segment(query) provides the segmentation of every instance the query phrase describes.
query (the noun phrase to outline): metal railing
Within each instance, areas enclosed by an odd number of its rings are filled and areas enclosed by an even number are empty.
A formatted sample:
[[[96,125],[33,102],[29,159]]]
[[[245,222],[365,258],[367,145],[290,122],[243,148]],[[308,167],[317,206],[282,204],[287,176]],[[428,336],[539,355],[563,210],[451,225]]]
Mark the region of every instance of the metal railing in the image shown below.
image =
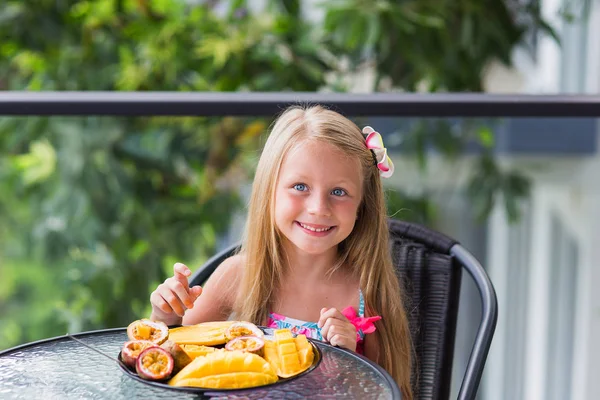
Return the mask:
[[[274,116],[290,104],[323,104],[346,115],[354,116],[427,117],[600,117],[600,96],[582,95],[521,95],[477,94],[415,94],[393,93],[359,94],[335,93],[296,93],[216,92],[212,93],[180,92],[24,92],[9,91],[0,93],[0,115],[41,116],[197,116]]]

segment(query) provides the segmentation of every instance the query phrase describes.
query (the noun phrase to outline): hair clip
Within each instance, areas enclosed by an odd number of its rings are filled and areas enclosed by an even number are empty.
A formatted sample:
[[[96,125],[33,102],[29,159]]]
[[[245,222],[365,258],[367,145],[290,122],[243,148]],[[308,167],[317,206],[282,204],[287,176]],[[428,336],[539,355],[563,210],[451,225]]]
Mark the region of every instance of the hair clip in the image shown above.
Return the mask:
[[[370,126],[366,126],[362,129],[362,133],[366,135],[365,141],[368,149],[372,151],[375,160],[375,164],[380,171],[380,176],[383,178],[388,178],[392,176],[394,171],[394,166],[391,159],[387,154],[387,150],[384,146],[381,135]]]

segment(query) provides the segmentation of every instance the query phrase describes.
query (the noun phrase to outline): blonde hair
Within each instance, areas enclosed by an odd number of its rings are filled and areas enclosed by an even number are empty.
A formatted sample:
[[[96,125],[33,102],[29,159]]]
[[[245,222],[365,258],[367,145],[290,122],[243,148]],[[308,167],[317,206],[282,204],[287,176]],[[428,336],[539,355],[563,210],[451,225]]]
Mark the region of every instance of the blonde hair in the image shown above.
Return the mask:
[[[379,349],[379,363],[392,375],[399,385],[405,399],[412,399],[411,379],[411,339],[399,282],[391,259],[386,211],[381,180],[370,151],[366,147],[361,131],[353,122],[339,114],[319,106],[304,107],[294,106],[289,108],[277,119],[267,140],[258,164],[252,190],[242,247],[245,263],[239,294],[234,309],[237,318],[264,325],[271,309],[274,291],[280,285],[285,265],[281,236],[276,227],[274,219],[274,198],[281,165],[287,154],[305,140],[318,140],[332,144],[350,156],[359,159],[363,170],[363,198],[358,210],[358,218],[352,232],[339,246],[339,261],[336,265],[352,268],[352,272],[360,278],[360,286],[364,295],[367,315],[381,315],[382,319],[375,323]]]

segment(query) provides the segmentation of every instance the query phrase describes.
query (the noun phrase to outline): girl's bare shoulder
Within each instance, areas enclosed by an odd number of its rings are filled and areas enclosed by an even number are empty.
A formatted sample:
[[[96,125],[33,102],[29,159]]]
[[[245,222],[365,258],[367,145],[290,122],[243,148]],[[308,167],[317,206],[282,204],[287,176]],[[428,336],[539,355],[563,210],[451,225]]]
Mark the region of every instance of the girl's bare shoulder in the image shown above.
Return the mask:
[[[193,324],[201,322],[211,321],[226,320],[232,311],[234,302],[237,295],[237,290],[243,265],[243,256],[235,255],[223,261],[214,271],[203,285],[202,293],[196,301],[193,308],[188,310],[184,318],[184,324]]]
[[[239,253],[224,260],[215,270],[207,282],[207,285],[211,283],[218,287],[230,288],[239,282],[245,261],[245,257]]]

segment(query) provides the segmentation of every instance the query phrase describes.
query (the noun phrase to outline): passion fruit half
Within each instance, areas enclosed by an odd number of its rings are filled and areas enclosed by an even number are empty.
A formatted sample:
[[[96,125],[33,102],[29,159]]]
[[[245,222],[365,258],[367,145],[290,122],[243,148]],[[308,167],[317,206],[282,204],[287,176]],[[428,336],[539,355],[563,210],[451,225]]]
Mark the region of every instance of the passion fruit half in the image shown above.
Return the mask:
[[[231,351],[239,351],[253,353],[262,356],[265,343],[264,339],[260,337],[254,336],[241,336],[232,339],[225,345],[225,349]]]
[[[169,333],[169,329],[165,323],[158,321],[154,321],[147,319],[142,319],[132,322],[127,329],[127,333],[130,340],[149,340],[159,345],[167,340]]]
[[[125,343],[121,351],[121,357],[124,363],[131,369],[135,370],[136,366],[136,362],[141,352],[147,348],[157,346],[157,344],[151,341],[147,340],[133,340]]]
[[[174,363],[173,374],[176,374],[178,372],[190,363],[191,363],[192,359],[178,344],[170,340],[166,340],[161,346],[161,347],[169,352],[174,359]]]
[[[233,339],[237,337],[248,336],[254,336],[260,338],[264,338],[264,333],[255,325],[249,322],[240,321],[234,323],[226,329],[225,334],[227,341],[231,341]]]
[[[141,352],[136,362],[136,373],[143,379],[157,381],[166,379],[170,377],[173,371],[174,365],[174,359],[168,351],[158,346],[154,346],[146,349]]]

